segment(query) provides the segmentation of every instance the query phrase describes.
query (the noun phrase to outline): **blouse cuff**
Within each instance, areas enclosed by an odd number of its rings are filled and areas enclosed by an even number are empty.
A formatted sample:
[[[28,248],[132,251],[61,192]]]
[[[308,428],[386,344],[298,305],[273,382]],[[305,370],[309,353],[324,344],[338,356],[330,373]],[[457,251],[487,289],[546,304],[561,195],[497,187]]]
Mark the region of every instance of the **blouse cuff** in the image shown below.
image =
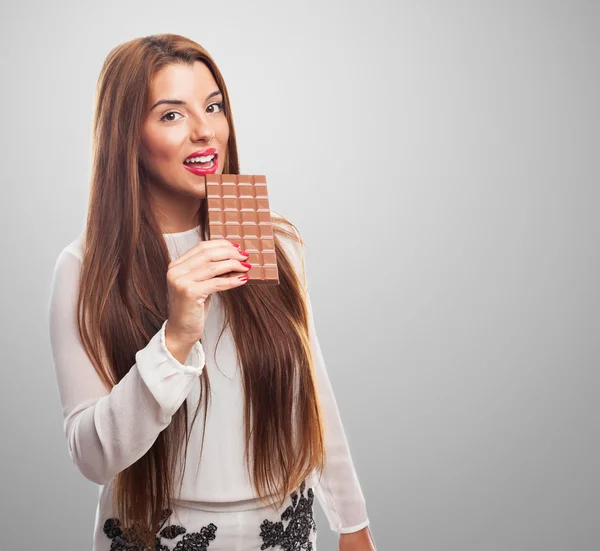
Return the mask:
[[[341,534],[347,534],[351,533],[356,532],[363,529],[369,525],[370,523],[369,519],[365,520],[365,521],[353,526],[347,527],[338,527],[336,531],[340,533]]]
[[[205,366],[205,354],[202,346],[199,341],[195,343],[186,360],[185,364],[181,364],[170,352],[166,346],[165,339],[165,321],[159,330],[152,338],[146,347],[136,353],[136,363],[138,372],[146,385],[160,406],[160,421],[165,424],[170,422],[170,418],[179,408],[191,390],[196,380],[201,374]]]
[[[160,344],[163,352],[167,357],[172,365],[183,372],[193,374],[200,374],[205,365],[205,353],[199,340],[195,342],[187,358],[185,364],[181,364],[172,354],[166,346],[166,336],[165,332],[168,319],[162,324],[159,332],[160,336]],[[192,359],[191,363],[187,363],[191,355]]]

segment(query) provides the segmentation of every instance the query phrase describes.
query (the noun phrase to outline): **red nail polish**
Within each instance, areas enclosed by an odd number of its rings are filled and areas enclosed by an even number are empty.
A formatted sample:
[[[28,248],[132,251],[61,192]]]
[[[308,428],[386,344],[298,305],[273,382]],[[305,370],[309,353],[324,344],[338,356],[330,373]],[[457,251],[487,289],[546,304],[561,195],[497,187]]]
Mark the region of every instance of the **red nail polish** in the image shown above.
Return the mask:
[[[246,275],[242,275],[244,276],[239,276],[238,279],[242,281],[245,281],[250,277]]]
[[[238,243],[232,242],[231,243],[234,247],[238,248],[241,246]]]

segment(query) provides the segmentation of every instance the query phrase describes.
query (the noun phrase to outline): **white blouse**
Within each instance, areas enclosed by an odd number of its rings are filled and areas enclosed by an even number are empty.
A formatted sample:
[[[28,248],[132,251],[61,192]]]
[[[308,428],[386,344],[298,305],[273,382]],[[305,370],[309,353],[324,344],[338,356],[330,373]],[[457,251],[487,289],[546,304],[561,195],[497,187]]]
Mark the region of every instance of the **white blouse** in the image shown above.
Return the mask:
[[[240,502],[260,504],[249,479],[244,461],[243,392],[233,339],[229,327],[223,333],[217,349],[216,342],[222,327],[223,319],[218,293],[211,294],[210,307],[201,341],[195,344],[183,365],[175,359],[165,345],[165,322],[144,348],[135,353],[136,362],[118,384],[109,391],[101,381],[83,347],[77,330],[76,310],[84,233],[59,253],[55,264],[49,308],[49,334],[70,457],[83,476],[99,485],[100,496],[96,516],[96,532],[100,531],[102,522],[113,515],[109,497],[113,477],[141,458],[150,448],[187,397],[190,421],[200,398],[200,373],[206,368],[211,382],[211,399],[207,417],[204,449],[200,459],[204,412],[201,407],[191,431],[182,490],[176,501],[188,507],[205,502]],[[340,533],[356,532],[369,524],[365,501],[353,463],[347,440],[316,333],[309,298],[310,327],[319,397],[324,417],[327,460],[321,478],[315,470],[306,484],[312,487],[333,531]],[[182,232],[163,235],[173,260],[202,240],[198,227]],[[306,283],[303,267],[304,253],[299,244],[284,236],[282,242],[301,280]]]

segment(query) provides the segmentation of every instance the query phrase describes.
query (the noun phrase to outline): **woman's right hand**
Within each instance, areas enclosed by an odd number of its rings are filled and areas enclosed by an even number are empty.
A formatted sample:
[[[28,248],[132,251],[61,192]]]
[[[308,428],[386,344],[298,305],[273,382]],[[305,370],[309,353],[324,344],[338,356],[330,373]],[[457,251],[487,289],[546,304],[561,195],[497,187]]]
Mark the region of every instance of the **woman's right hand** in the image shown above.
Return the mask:
[[[228,239],[216,239],[200,242],[169,264],[167,275],[168,301],[168,321],[166,327],[171,341],[175,340],[177,345],[191,348],[195,342],[201,339],[206,319],[205,304],[212,293],[238,287],[244,284],[247,280],[239,280],[240,275],[245,275],[249,268],[240,263],[248,258],[248,253],[244,254]],[[234,275],[222,276],[232,271]]]

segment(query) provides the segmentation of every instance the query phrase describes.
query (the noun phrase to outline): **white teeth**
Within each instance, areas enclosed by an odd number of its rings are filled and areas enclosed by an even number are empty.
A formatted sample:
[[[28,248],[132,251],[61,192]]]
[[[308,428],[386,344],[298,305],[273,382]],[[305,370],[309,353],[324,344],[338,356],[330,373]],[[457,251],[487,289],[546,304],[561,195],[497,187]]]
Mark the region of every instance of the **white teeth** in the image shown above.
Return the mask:
[[[210,161],[210,160],[214,159],[215,156],[216,155],[212,154],[207,156],[194,157],[190,159],[187,159],[183,162],[185,163],[206,162]]]

